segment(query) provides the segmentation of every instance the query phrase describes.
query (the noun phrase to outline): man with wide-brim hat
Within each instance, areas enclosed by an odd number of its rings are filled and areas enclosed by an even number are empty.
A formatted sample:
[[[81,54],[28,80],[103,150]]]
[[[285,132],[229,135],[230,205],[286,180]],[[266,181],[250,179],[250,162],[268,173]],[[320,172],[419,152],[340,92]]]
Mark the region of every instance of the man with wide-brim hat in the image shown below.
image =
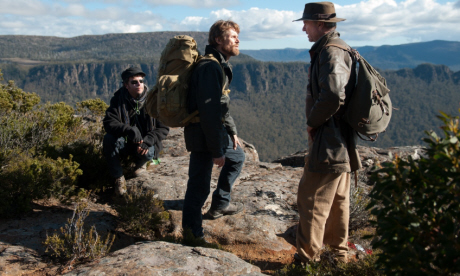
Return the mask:
[[[330,2],[306,3],[302,18],[294,21],[303,21],[304,25],[302,30],[307,34],[310,41],[314,43],[310,51],[311,60],[308,75],[306,110],[309,152],[305,159],[304,172],[299,184],[297,201],[299,214],[299,222],[296,239],[297,247],[296,260],[304,262],[319,261],[323,243],[329,245],[338,261],[347,262],[347,248],[349,213],[350,172],[358,170],[361,166],[356,146],[356,135],[352,128],[340,118],[347,106],[348,100],[356,80],[355,65],[351,56],[345,49],[350,47],[340,38],[340,34],[336,30],[336,23],[345,20],[336,16],[334,4]]]
[[[305,20],[325,22],[337,22],[344,21],[347,19],[337,18],[336,15],[335,8],[333,3],[329,2],[313,2],[305,4],[304,12],[302,18],[292,21],[298,21]]]

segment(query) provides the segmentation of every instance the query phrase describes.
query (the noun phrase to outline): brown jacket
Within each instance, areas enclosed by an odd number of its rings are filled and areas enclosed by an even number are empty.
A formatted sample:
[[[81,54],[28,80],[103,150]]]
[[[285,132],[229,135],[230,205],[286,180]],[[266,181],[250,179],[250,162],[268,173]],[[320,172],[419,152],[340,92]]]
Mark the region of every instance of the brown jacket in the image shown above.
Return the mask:
[[[357,136],[354,130],[340,118],[347,105],[348,101],[356,79],[355,66],[348,52],[336,47],[324,47],[328,44],[339,44],[349,47],[341,38],[338,32],[333,31],[325,35],[313,45],[310,51],[311,60],[307,98],[306,116],[308,125],[314,128],[314,141],[309,156],[309,171],[323,173],[338,173],[354,171],[362,167],[356,146]]]

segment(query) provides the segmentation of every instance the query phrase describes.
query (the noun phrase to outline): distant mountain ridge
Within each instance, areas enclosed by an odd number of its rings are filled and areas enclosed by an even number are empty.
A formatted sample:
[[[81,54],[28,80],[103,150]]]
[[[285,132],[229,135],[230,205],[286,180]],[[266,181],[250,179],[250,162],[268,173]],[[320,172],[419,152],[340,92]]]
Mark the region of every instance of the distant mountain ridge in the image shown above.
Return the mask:
[[[434,41],[397,45],[370,46],[358,47],[355,48],[374,66],[380,69],[389,69],[393,70],[405,68],[414,68],[420,64],[426,63],[442,65],[448,66],[451,70],[456,71],[460,70],[460,42],[436,40]],[[288,48],[284,49],[250,50],[241,50],[241,52],[261,61],[274,61],[285,62],[298,61],[309,62],[310,58],[308,49],[299,49]]]
[[[182,32],[154,32],[98,35],[87,35],[68,38],[46,36],[0,35],[0,62],[7,62],[29,64],[39,62],[47,63],[90,62],[122,61],[139,62],[145,62],[158,61],[162,50],[171,37],[178,35],[190,35],[197,41],[198,49],[203,53],[208,37],[208,32],[198,32],[184,31]],[[367,46],[356,48],[373,66],[383,70],[389,69],[394,70],[405,68],[414,68],[420,64],[427,63],[447,66],[454,71],[460,70],[460,42],[436,40],[427,42],[412,43],[399,45]],[[289,62],[295,61],[310,62],[309,49],[299,49],[288,48],[284,49],[240,50],[243,55],[231,60],[247,60],[252,58],[262,61]]]
[[[5,35],[0,35],[0,62],[23,63],[29,63],[32,61],[39,61],[43,63],[95,62],[119,61],[140,62],[147,62],[158,61],[162,51],[168,42],[170,38],[179,35],[187,35],[191,36],[196,40],[199,51],[204,54],[204,50],[208,39],[208,32],[197,32],[185,31],[183,32],[155,32],[116,34],[94,35],[87,35],[68,38],[45,36]],[[243,55],[238,59],[253,59]]]
[[[28,92],[36,92],[43,101],[57,102],[61,101],[71,104],[87,99],[96,97],[108,102],[113,94],[121,85],[120,73],[129,66],[138,65],[147,73],[146,82],[150,88],[155,84],[160,53],[170,38],[179,34],[188,34],[193,36],[202,49],[207,43],[207,34],[190,32],[162,32],[158,33],[122,34],[68,38],[24,36],[0,36],[0,65],[5,81],[14,80],[18,86]],[[256,146],[261,160],[267,161],[304,149],[306,144],[305,123],[305,95],[306,91],[308,62],[263,62],[247,56],[241,55],[231,59],[234,74],[231,86],[231,113],[237,124],[239,135]],[[440,122],[436,117],[440,110],[457,116],[460,99],[460,71],[455,72],[445,65],[436,65],[424,63],[415,67],[396,70],[379,70],[387,80],[393,105],[400,109],[393,112],[393,117],[389,127],[372,146],[384,147],[420,144],[425,130],[436,129]],[[368,53],[376,51],[372,46],[360,50],[368,60]],[[288,49],[286,56],[291,54]]]

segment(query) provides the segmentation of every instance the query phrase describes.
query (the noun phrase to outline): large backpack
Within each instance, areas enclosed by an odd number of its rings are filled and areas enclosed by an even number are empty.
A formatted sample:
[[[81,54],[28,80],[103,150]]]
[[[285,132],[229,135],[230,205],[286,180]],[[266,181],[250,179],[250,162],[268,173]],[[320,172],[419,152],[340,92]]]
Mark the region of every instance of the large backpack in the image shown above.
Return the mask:
[[[350,53],[354,62],[357,62],[358,71],[356,85],[352,93],[350,100],[342,118],[357,131],[359,137],[364,140],[375,141],[380,133],[385,131],[390,121],[392,114],[392,105],[389,94],[390,91],[387,86],[385,78],[383,77],[354,49],[335,44],[328,44],[326,46],[332,46],[340,48]],[[362,136],[368,137],[364,139]]]
[[[172,37],[161,53],[158,75],[156,84],[148,93],[146,101],[146,110],[151,117],[159,119],[163,124],[172,127],[182,127],[188,125],[193,118],[198,114],[198,110],[189,115],[187,105],[187,96],[190,78],[194,68],[199,62],[206,60],[212,60],[218,63],[218,60],[211,55],[201,56],[198,51],[196,42],[191,36],[184,35]]]

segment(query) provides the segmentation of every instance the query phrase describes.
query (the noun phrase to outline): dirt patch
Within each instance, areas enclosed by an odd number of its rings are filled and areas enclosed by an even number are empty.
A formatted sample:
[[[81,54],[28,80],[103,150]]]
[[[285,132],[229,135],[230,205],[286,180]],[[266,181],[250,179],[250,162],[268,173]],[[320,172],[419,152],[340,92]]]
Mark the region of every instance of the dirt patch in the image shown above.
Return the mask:
[[[293,256],[296,251],[296,247],[293,247],[289,250],[275,251],[267,249],[260,245],[254,244],[240,244],[238,245],[229,245],[223,246],[224,249],[234,254],[240,258],[252,264],[261,268],[263,273],[271,273],[282,268],[287,265],[292,263],[294,261]]]

